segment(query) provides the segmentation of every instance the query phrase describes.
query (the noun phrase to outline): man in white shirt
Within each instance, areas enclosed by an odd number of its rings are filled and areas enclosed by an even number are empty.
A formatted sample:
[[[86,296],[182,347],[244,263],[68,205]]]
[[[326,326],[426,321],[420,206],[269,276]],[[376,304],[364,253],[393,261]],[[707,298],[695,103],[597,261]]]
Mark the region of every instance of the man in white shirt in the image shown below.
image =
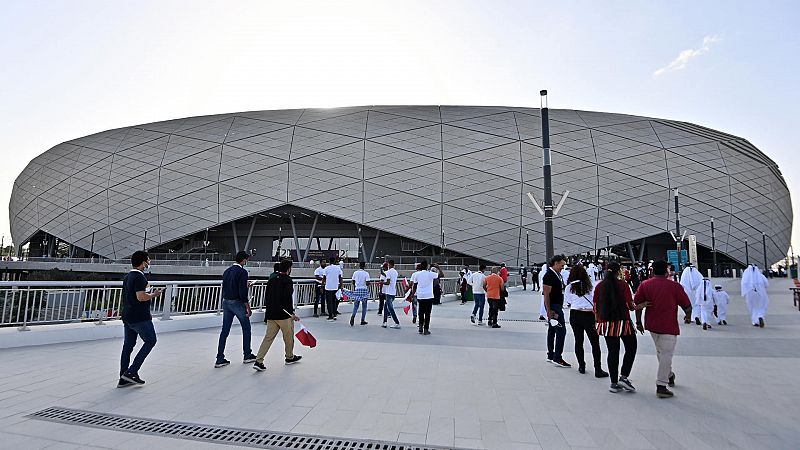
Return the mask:
[[[478,318],[477,325],[484,325],[482,320],[486,299],[486,293],[484,288],[484,284],[486,277],[484,273],[486,266],[485,264],[480,264],[479,271],[473,272],[468,282],[472,287],[472,291],[475,305],[470,319],[474,325],[476,322],[476,314],[478,314]]]
[[[318,305],[322,304],[321,305],[321,314],[325,315],[326,305],[325,295],[325,291],[323,283],[324,269],[327,265],[325,260],[321,258],[320,262],[320,266],[315,269],[314,274],[315,279],[317,283],[315,287],[314,317],[319,317],[318,312]]]
[[[692,313],[693,317],[686,317],[684,321],[689,324],[693,319],[697,325],[701,325],[700,314],[701,306],[698,299],[702,299],[702,291],[700,290],[702,286],[703,278],[699,272],[692,264],[688,262],[680,277],[680,282],[689,298],[693,303]]]
[[[353,273],[352,278],[355,286],[353,291],[347,291],[348,295],[353,299],[353,308],[350,320],[350,326],[354,326],[355,317],[358,311],[360,304],[361,308],[361,325],[367,325],[366,319],[367,305],[369,294],[367,284],[370,280],[370,276],[366,270],[364,270],[366,262],[363,261],[359,262],[359,269]]]
[[[382,327],[386,329],[388,316],[391,315],[395,323],[391,328],[399,329],[400,327],[399,321],[394,310],[393,302],[397,293],[397,285],[398,273],[394,267],[394,260],[388,260],[388,269],[385,274],[384,289],[385,300],[384,303],[383,322]]]
[[[343,280],[341,268],[336,263],[336,258],[331,257],[329,261],[330,263],[323,271],[323,283],[325,291],[325,298],[327,303],[328,313],[327,321],[336,320],[336,316],[338,313],[338,300],[335,293],[342,288]]]
[[[430,316],[433,304],[434,294],[433,286],[435,278],[438,278],[438,274],[428,270],[428,264],[427,260],[422,260],[419,264],[420,271],[416,272],[412,277],[413,282],[411,295],[416,296],[419,306],[419,333],[425,335],[430,335],[429,327],[430,323]]]

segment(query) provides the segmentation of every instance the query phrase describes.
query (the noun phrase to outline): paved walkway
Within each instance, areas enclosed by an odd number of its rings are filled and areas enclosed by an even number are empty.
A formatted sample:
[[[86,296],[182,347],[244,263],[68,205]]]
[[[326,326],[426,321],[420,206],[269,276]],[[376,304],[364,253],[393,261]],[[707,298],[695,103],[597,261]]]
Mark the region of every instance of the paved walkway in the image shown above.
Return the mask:
[[[608,379],[600,380],[545,363],[545,325],[536,321],[539,297],[528,292],[513,292],[505,319],[500,330],[469,325],[469,307],[451,303],[434,307],[430,336],[419,336],[409,317],[402,317],[402,330],[380,329],[374,310],[368,317],[369,325],[350,327],[344,319],[330,324],[321,319],[304,320],[320,341],[316,349],[296,348],[305,357],[299,365],[283,366],[281,341],[276,341],[267,358],[267,372],[257,373],[239,362],[240,334],[235,328],[229,339],[229,368],[213,369],[218,329],[164,333],[141,372],[147,386],[115,389],[121,339],[0,350],[0,448],[224,448],[217,445],[32,420],[24,416],[52,405],[150,418],[328,436],[351,437],[467,448],[515,449],[540,448],[640,448],[645,449],[798,448],[800,411],[800,312],[793,308],[787,280],[773,281],[766,329],[751,327],[735,281],[724,282],[732,298],[728,325],[704,332],[696,325],[683,325],[674,364],[677,377],[676,398],[663,400],[654,397],[656,361],[650,336],[639,336],[639,350],[631,379],[638,389],[637,394],[608,393]],[[254,323],[254,348],[260,342],[265,326]],[[566,349],[571,351],[574,343],[569,332]],[[567,352],[564,358],[575,364],[574,354]]]

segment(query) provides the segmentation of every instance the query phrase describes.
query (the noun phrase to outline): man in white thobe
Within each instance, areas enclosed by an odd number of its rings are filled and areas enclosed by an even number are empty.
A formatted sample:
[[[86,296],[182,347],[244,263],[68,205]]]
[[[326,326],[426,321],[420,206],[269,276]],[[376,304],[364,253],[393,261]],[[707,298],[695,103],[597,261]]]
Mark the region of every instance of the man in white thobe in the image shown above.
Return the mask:
[[[680,279],[680,283],[683,287],[687,295],[693,302],[692,314],[691,321],[688,316],[683,320],[687,324],[694,320],[696,324],[700,325],[700,307],[697,294],[702,285],[703,277],[695,267],[690,264],[683,270]]]
[[[727,325],[727,310],[729,302],[729,297],[726,291],[724,291],[721,285],[716,285],[715,290],[713,294],[714,300],[717,310],[717,315],[718,325]]]
[[[710,329],[712,324],[716,323],[714,316],[714,293],[711,281],[707,278],[703,278],[701,287],[697,290],[697,304],[701,307],[700,316],[702,324],[704,330]]]
[[[742,276],[741,285],[741,292],[745,299],[751,314],[751,323],[755,326],[764,327],[764,317],[766,313],[769,301],[767,294],[768,280],[761,272],[756,265],[750,265],[745,271]]]
[[[548,268],[547,264],[543,264],[539,273],[539,283],[541,295],[540,298],[540,315],[539,320],[547,320],[546,315],[547,317],[547,311],[544,302],[544,297],[543,280],[544,276],[547,272]]]

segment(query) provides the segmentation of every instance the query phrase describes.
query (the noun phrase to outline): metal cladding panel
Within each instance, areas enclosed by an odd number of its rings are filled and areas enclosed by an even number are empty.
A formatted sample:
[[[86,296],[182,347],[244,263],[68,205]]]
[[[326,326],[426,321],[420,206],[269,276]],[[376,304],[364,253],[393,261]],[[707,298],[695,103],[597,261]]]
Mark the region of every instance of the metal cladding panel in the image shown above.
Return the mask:
[[[57,145],[32,161],[16,179],[9,206],[12,234],[18,242],[42,230],[86,249],[95,230],[95,252],[107,257],[125,257],[143,245],[150,247],[288,203],[438,246],[486,260],[519,264],[529,251],[533,260],[541,260],[544,251],[543,220],[527,196],[530,192],[541,204],[543,191],[540,109],[505,107],[385,105],[342,108],[257,111],[186,118],[105,131]],[[792,223],[791,196],[776,164],[744,139],[689,123],[590,111],[550,110],[554,202],[558,202],[566,189],[571,193],[554,221],[556,251],[570,254],[604,248],[606,232],[615,245],[670,230],[674,224],[672,189],[679,187],[683,228],[698,236],[701,245],[710,246],[710,218],[715,218],[717,249],[743,262],[745,238],[750,241],[751,262],[762,259],[761,232],[767,233],[769,261],[781,260],[789,241]]]

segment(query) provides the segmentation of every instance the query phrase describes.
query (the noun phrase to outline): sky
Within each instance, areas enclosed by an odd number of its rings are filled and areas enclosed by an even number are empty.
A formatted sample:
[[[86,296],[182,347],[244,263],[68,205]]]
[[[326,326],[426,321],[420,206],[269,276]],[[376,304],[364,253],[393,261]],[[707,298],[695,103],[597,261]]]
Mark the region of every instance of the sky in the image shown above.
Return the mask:
[[[33,157],[64,141],[113,128],[190,116],[254,110],[382,104],[483,105],[539,107],[539,90],[548,89],[549,107],[623,113],[690,122],[746,138],[778,164],[791,190],[794,211],[800,211],[800,163],[796,137],[800,105],[797,75],[800,70],[800,2],[680,1],[390,1],[143,1],[56,1],[4,0],[0,26],[0,232],[9,240],[8,204],[14,180]],[[792,241],[800,252],[800,234],[795,223]]]

